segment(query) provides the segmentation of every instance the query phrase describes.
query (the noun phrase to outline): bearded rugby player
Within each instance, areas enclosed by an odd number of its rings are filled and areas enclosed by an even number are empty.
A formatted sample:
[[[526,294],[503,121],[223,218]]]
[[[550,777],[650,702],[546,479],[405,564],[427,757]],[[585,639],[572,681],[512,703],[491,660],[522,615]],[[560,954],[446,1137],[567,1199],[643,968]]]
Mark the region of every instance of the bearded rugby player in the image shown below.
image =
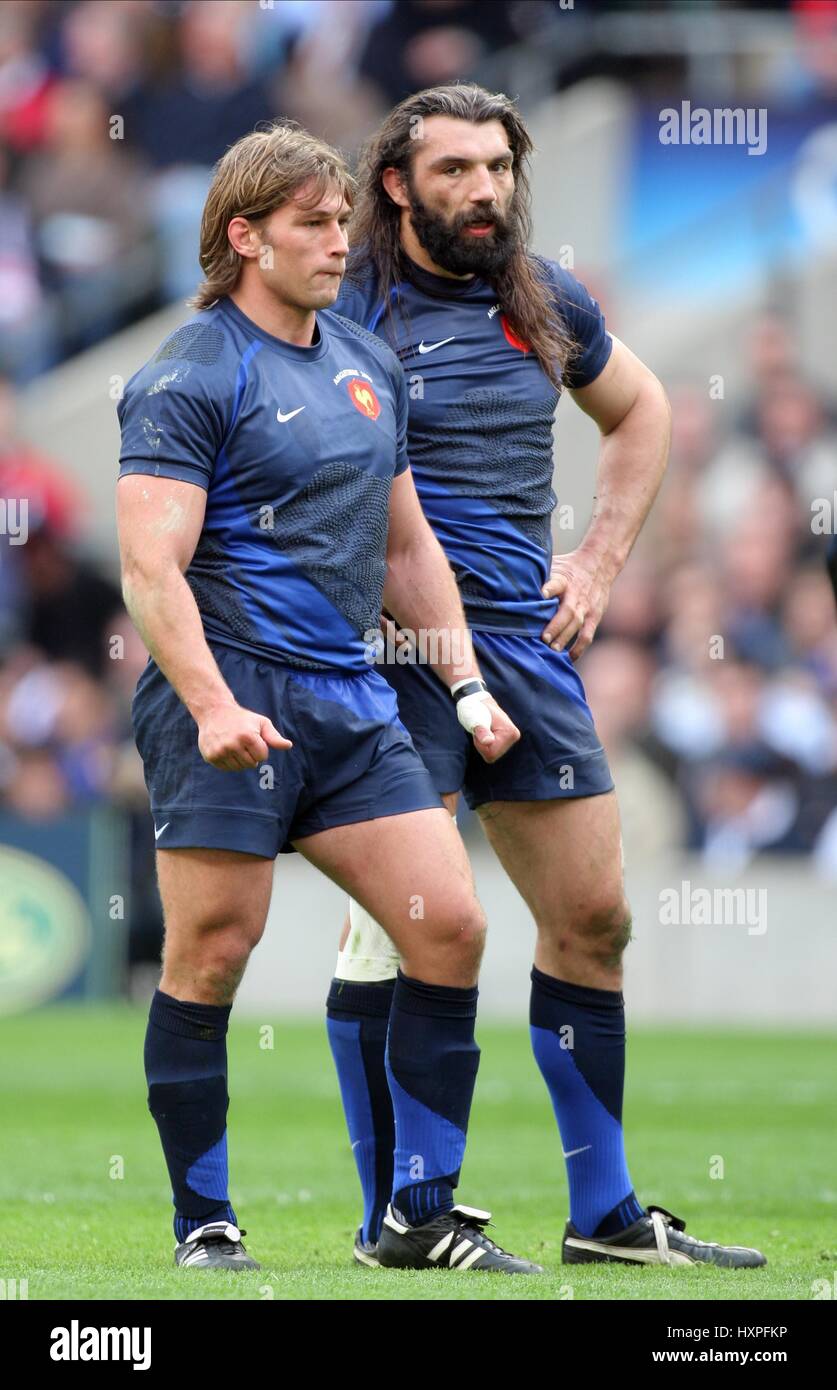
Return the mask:
[[[455,718],[445,686],[422,661],[390,662],[378,668],[398,694],[399,712],[450,811],[460,791],[478,813],[491,847],[531,910],[537,928],[530,1010],[532,1047],[552,1101],[566,1163],[570,1208],[562,1243],[563,1261],[757,1266],[766,1262],[757,1250],[696,1240],[672,1212],[639,1201],[628,1170],[622,1127],[625,1045],[622,957],[631,935],[631,913],[625,896],[617,798],[575,664],[591,641],[663,477],[669,443],[669,406],[660,382],[624,344],[607,332],[600,307],[570,271],[529,251],[529,134],[514,102],[470,84],[421,91],[394,108],[367,149],[352,235],[353,249],[337,309],[387,341],[401,362],[409,393],[408,451],[419,499],[456,575],[486,684],[521,730],[521,741],[496,765],[482,764]],[[398,998],[399,951],[362,906],[352,902],[327,1006],[328,1029],[364,1197],[364,1216],[353,1249],[359,1263],[376,1263],[378,1242],[443,1208],[410,1210],[389,1200],[410,1164],[410,1143],[390,1105],[386,1040],[391,997]],[[566,389],[602,432],[594,512],[588,531],[574,553],[551,560],[552,424],[561,391]]]

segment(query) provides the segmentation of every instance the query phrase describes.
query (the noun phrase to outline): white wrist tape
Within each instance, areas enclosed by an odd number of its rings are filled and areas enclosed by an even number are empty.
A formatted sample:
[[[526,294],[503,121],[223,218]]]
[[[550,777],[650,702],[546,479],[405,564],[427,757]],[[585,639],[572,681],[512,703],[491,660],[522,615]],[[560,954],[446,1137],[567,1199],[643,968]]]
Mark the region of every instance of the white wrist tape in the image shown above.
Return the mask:
[[[488,691],[483,690],[476,693],[462,697],[456,704],[457,719],[470,735],[478,727],[483,727],[490,730],[492,726],[491,713],[484,703],[491,698]]]

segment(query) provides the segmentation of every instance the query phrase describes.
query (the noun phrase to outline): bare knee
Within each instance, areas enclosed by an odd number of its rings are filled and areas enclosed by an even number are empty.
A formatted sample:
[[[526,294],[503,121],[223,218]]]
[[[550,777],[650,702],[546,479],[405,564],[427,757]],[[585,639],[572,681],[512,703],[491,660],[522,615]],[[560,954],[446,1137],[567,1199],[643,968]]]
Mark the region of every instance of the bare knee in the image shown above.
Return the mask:
[[[486,929],[485,917],[476,899],[466,897],[445,903],[420,923],[403,938],[401,953],[404,972],[432,983],[468,988],[476,981],[485,941]]]
[[[616,968],[621,964],[623,955],[632,935],[632,920],[630,906],[621,894],[615,901],[590,904],[580,916],[575,926],[575,934],[585,953],[600,965],[609,968]]]
[[[162,989],[179,997],[193,998],[197,1001],[224,1005],[232,1002],[251,953],[261,936],[263,928],[250,924],[226,924],[214,923],[189,933],[188,939],[179,933],[167,933],[164,947]]]
[[[253,939],[253,933],[244,928],[236,927],[217,934],[217,939],[211,940],[207,948],[205,960],[205,975],[215,981],[218,989],[229,991],[232,998],[243,975],[252,950],[259,938]]]
[[[487,926],[485,914],[475,898],[458,905],[446,913],[439,924],[437,940],[463,963],[478,969],[484,948]]]

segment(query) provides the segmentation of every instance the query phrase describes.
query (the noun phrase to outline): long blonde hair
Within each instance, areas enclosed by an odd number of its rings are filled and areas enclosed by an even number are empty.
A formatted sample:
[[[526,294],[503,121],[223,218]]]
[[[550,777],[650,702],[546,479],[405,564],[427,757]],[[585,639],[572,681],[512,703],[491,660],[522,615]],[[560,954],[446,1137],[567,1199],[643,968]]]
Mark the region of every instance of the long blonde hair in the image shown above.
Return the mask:
[[[243,259],[230,244],[227,233],[230,220],[237,215],[258,222],[268,218],[277,208],[290,200],[301,186],[312,180],[311,194],[302,205],[314,207],[331,187],[352,205],[355,183],[340,153],[292,121],[276,121],[237,140],[217,163],[202,215],[199,261],[205,277],[188,303],[200,311],[234,289],[240,276]]]

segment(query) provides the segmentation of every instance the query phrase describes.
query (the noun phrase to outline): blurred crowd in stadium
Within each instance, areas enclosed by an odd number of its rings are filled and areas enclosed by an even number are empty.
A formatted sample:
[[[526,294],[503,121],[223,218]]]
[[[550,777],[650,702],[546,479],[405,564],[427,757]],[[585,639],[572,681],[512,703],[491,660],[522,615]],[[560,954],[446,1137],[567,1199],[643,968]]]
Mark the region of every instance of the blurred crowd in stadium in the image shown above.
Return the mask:
[[[442,81],[488,74],[499,84],[517,71],[497,59],[522,44],[555,55],[554,86],[564,86],[595,71],[652,84],[659,72],[677,80],[679,69],[672,54],[560,56],[561,5],[544,0],[252,0],[2,0],[0,21],[0,368],[21,384],[160,304],[191,294],[195,283],[197,230],[213,163],[228,145],[266,118],[289,116],[353,154],[386,110],[410,91]],[[772,62],[770,81],[777,94],[814,90],[833,95],[837,80],[837,39],[832,24],[821,31],[811,0],[758,0],[758,10],[790,7],[804,62]],[[570,22],[580,27],[606,11],[649,10],[636,0],[583,0]],[[657,9],[677,11],[675,0],[662,0]]]
[[[150,892],[153,845],[139,763],[130,734],[130,697],[146,656],[110,579],[79,557],[87,503],[55,463],[21,442],[15,423],[15,390],[68,356],[195,287],[197,226],[214,158],[259,120],[289,114],[353,152],[391,103],[413,88],[479,71],[479,61],[546,24],[548,5],[491,5],[467,0],[243,5],[225,0],[178,4],[133,0],[63,4],[5,1],[0,18],[0,498],[29,497],[28,543],[0,549],[0,808],[37,820],[86,806],[119,803],[133,817],[136,882]],[[615,774],[632,854],[693,847],[713,865],[742,868],[758,853],[802,852],[837,879],[837,634],[834,598],[823,564],[826,538],[812,531],[811,500],[834,496],[835,404],[807,381],[792,334],[779,315],[766,315],[750,333],[749,399],[737,412],[687,383],[668,383],[675,413],[670,473],[645,533],[613,591],[610,609],[581,670]],[[157,931],[154,904],[149,902],[149,932]],[[113,139],[112,117],[125,121]]]
[[[21,382],[113,331],[142,312],[192,292],[195,282],[197,231],[213,164],[227,146],[260,122],[280,114],[297,119],[352,153],[390,104],[410,90],[473,71],[486,54],[506,48],[548,20],[551,7],[542,1],[521,7],[470,0],[408,0],[392,6],[385,0],[264,0],[263,4],[208,0],[185,4],[151,0],[84,0],[77,4],[32,0],[5,0],[0,12],[0,320],[5,345],[0,366]]]
[[[759,852],[814,853],[823,872],[837,877],[837,616],[825,559],[827,536],[815,532],[812,499],[826,503],[826,519],[833,515],[837,439],[834,404],[804,378],[792,336],[779,316],[768,314],[750,328],[749,395],[735,417],[706,389],[668,383],[673,410],[672,453],[664,487],[627,566],[613,588],[610,607],[581,669],[603,741],[608,749],[635,852],[649,852],[680,844],[701,850],[708,863],[723,869],[741,869]]]

